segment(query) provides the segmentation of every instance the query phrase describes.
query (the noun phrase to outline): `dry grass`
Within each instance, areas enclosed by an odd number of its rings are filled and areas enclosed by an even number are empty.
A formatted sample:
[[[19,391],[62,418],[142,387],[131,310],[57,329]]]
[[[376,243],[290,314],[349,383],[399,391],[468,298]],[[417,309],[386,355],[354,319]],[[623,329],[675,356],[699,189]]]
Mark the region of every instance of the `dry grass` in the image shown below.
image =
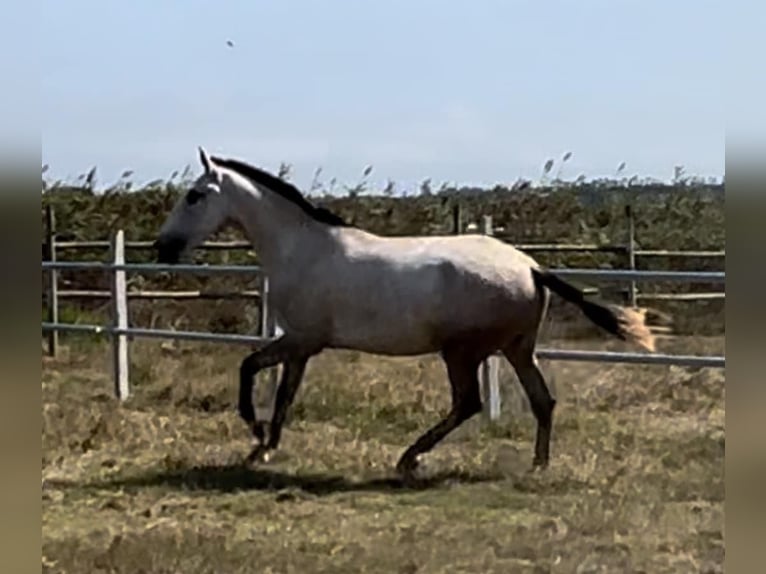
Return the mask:
[[[43,360],[43,570],[49,572],[386,572],[572,572],[723,572],[724,430],[724,379],[722,371],[574,363],[545,363],[543,367],[558,393],[551,466],[545,473],[530,473],[534,424],[527,412],[513,417],[506,411],[497,425],[476,417],[424,458],[424,487],[404,490],[393,478],[392,468],[403,449],[448,408],[448,387],[441,364],[436,359],[385,359],[352,353],[326,353],[311,362],[277,458],[266,466],[248,470],[239,464],[249,447],[245,427],[235,415],[236,375],[243,349],[190,345],[162,351],[158,342],[138,342],[132,346],[134,397],[124,406],[112,400],[107,347],[74,344],[60,360]],[[722,353],[723,338],[658,340],[659,350]]]

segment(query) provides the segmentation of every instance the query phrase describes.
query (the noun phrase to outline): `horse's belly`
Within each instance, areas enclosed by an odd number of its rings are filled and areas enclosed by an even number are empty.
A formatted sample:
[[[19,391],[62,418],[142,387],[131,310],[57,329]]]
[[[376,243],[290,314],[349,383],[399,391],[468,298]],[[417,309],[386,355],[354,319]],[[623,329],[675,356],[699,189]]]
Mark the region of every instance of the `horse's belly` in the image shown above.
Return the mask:
[[[454,282],[441,290],[433,289],[419,293],[392,290],[387,295],[371,293],[369,298],[356,304],[348,302],[336,308],[340,311],[332,317],[332,345],[374,353],[397,355],[415,355],[439,351],[445,343],[470,333],[506,331],[509,335],[517,331],[524,331],[534,325],[536,307],[532,298],[513,289],[506,289],[499,285],[472,281],[466,289]]]
[[[362,319],[347,317],[335,317],[331,346],[342,348],[354,349],[365,352],[392,355],[416,355],[439,351],[438,335],[434,330],[432,320],[428,317],[415,318],[393,312],[383,314],[371,313]]]
[[[374,354],[392,356],[415,356],[438,352],[441,346],[436,345],[431,341],[425,339],[419,340],[410,339],[406,340],[398,339],[394,340],[386,338],[376,339],[368,337],[362,338],[352,338],[348,339],[342,338],[332,342],[330,348],[340,349],[353,350]]]

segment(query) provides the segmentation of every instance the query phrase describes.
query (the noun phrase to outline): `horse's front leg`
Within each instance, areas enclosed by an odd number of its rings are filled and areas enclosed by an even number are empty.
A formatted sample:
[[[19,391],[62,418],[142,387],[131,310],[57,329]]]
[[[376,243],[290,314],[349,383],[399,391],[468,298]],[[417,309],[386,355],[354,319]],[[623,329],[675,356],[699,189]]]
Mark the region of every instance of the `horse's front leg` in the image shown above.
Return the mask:
[[[265,446],[265,451],[277,449],[280,441],[282,428],[288,411],[293,402],[297,392],[302,382],[309,356],[299,356],[284,361],[282,374],[277,391],[274,409],[270,427],[268,441]]]
[[[312,353],[306,351],[307,346],[299,344],[283,336],[259,350],[252,353],[242,361],[240,368],[240,378],[238,410],[241,417],[251,429],[255,444],[248,458],[248,462],[262,458],[266,451],[277,446],[287,409],[294,397],[303,375],[308,358]],[[278,390],[268,443],[265,442],[265,423],[256,420],[252,394],[254,378],[261,370],[275,366],[284,362],[284,367]]]

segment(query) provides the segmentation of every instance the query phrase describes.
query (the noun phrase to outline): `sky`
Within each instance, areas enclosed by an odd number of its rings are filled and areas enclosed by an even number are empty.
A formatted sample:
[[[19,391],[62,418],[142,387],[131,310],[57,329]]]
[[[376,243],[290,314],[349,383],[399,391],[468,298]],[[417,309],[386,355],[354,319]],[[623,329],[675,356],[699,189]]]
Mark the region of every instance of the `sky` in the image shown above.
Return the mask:
[[[270,0],[131,0],[42,0],[41,91],[42,160],[51,179],[72,179],[96,165],[99,183],[107,186],[129,169],[138,183],[165,177],[187,165],[199,173],[197,146],[275,171],[282,161],[293,164],[292,180],[305,190],[318,166],[324,179],[354,185],[367,165],[374,166],[369,181],[379,187],[391,178],[399,190],[411,189],[424,179],[461,185],[487,185],[539,178],[546,159],[573,153],[559,175],[564,178],[612,176],[621,162],[626,162],[625,174],[669,180],[678,164],[689,174],[720,177],[725,173],[724,57],[723,2],[700,0],[518,0],[447,2],[440,0]]]

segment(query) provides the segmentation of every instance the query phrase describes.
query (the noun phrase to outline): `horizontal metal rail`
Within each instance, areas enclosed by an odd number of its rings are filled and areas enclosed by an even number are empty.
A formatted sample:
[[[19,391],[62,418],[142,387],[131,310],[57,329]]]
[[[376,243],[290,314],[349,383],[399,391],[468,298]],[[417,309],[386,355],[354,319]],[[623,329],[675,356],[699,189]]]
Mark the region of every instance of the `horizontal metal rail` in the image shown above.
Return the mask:
[[[574,269],[561,268],[557,269],[549,269],[550,272],[563,278],[603,280],[626,281],[658,281],[720,283],[725,283],[725,272],[711,271],[664,271],[622,270]]]
[[[240,273],[262,273],[262,266],[240,265],[207,265],[185,264],[142,264],[136,263],[116,264],[100,262],[42,261],[42,270],[71,270],[118,271],[153,273],[157,272],[215,274]],[[563,278],[627,281],[665,281],[725,283],[725,271],[653,271],[602,269],[582,269],[556,268],[548,270]]]
[[[274,339],[257,336],[234,334],[202,332],[138,328],[127,328],[123,329],[107,326],[84,324],[67,324],[42,322],[42,332],[53,331],[74,332],[99,335],[124,335],[141,338],[153,338],[211,342],[244,344],[262,346],[272,341]]]
[[[169,264],[135,263],[116,264],[100,262],[42,261],[42,270],[85,270],[111,272],[116,271],[147,273],[158,273],[162,272],[173,273],[225,274],[234,273],[252,274],[262,272],[262,266],[242,265],[218,265],[196,264]]]
[[[635,297],[639,300],[652,300],[675,301],[705,301],[725,299],[725,292],[706,292],[702,293],[692,292],[690,293],[637,293]]]
[[[679,366],[725,368],[725,357],[711,356],[678,355],[571,350],[562,350],[541,348],[536,351],[537,358],[557,360],[637,364],[674,365]],[[42,323],[42,331],[64,331],[103,335],[126,335],[134,337],[157,338],[224,343],[244,344],[262,346],[273,340],[257,336],[189,331],[161,330],[138,328],[119,329],[107,326],[80,324],[64,324]]]
[[[725,357],[720,356],[670,355],[666,354],[630,353],[599,351],[564,350],[540,348],[536,352],[537,357],[542,359],[595,362],[635,364],[671,365],[691,367],[704,367],[725,368]]]
[[[628,247],[623,245],[589,244],[534,243],[530,244],[514,243],[511,237],[501,234],[495,234],[497,238],[512,244],[517,248],[524,251],[555,252],[588,252],[621,253],[628,251]],[[636,256],[651,257],[685,257],[708,258],[725,258],[725,250],[672,250],[650,249],[637,249],[633,252]],[[106,249],[110,247],[110,240],[84,240],[82,241],[56,241],[56,250],[75,250]],[[197,250],[254,250],[254,246],[248,241],[211,241],[198,245]],[[149,240],[125,241],[125,249],[131,249],[154,250],[154,241]],[[45,246],[44,240],[41,246]]]
[[[261,293],[256,290],[234,291],[197,291],[127,291],[125,296],[129,299],[159,299],[182,300],[221,300],[244,299],[261,299]],[[110,290],[60,290],[57,294],[60,299],[111,299],[113,296]]]

